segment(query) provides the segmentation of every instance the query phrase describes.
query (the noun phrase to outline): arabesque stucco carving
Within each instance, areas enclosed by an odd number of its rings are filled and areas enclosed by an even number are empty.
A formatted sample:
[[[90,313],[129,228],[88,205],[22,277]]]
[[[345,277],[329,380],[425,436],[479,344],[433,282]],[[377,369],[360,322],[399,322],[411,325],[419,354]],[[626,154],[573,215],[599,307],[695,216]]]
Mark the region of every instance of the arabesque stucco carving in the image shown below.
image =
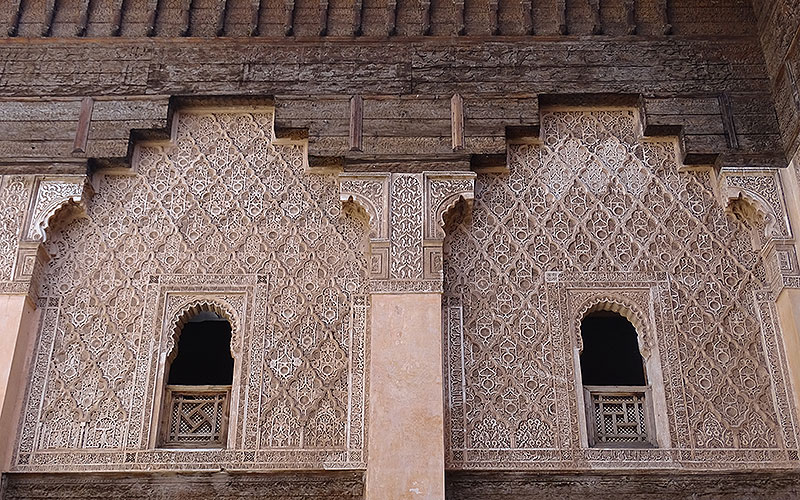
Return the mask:
[[[368,321],[366,223],[342,213],[335,176],[305,173],[305,144],[274,140],[272,109],[242,112],[186,111],[176,115],[173,143],[138,145],[132,171],[104,171],[92,178],[96,192],[85,214],[49,235],[46,246],[52,257],[44,275],[40,296],[41,317],[29,391],[26,400],[15,467],[20,470],[235,468],[358,468],[364,465],[365,394]],[[228,447],[224,450],[155,450],[165,359],[174,342],[175,323],[184,309],[202,303],[213,304],[232,315],[236,375]],[[5,190],[23,191],[25,184],[9,179]]]
[[[307,173],[304,143],[274,139],[272,111],[183,111],[176,115],[173,142],[138,145],[133,170],[105,170],[93,175],[93,199],[80,198],[86,213],[71,213],[54,229],[33,221],[44,177],[3,176],[0,285],[31,294],[30,283],[14,278],[19,253],[46,262],[25,238],[44,238],[51,258],[41,276],[23,275],[37,285],[40,322],[14,467],[18,471],[327,468],[364,468],[370,293],[439,292],[443,265],[449,468],[693,467],[712,468],[784,466],[797,458],[796,424],[774,304],[776,291],[799,280],[779,178],[774,171],[683,169],[677,160],[677,142],[669,139],[640,139],[636,110],[555,110],[542,114],[543,141],[509,145],[509,174],[457,172]],[[617,304],[636,320],[643,355],[658,357],[669,446],[656,449],[588,449],[582,445],[574,357],[580,346],[579,315],[598,305]],[[155,448],[164,370],[181,314],[198,304],[224,311],[235,325],[233,352],[236,358],[229,441],[225,450],[165,450]],[[463,201],[469,206],[474,205],[442,232],[445,214]],[[83,180],[75,178],[62,191],[71,200]],[[752,211],[728,207],[739,198],[755,207]],[[341,202],[359,204],[364,210],[342,210]]]
[[[542,142],[513,144],[509,148],[509,174],[481,174],[476,182],[472,215],[450,228],[445,243],[444,322],[446,345],[448,467],[457,469],[474,468],[694,467],[715,468],[775,466],[797,460],[796,424],[775,307],[762,250],[753,243],[791,237],[777,175],[773,172],[723,172],[722,185],[712,168],[687,170],[679,166],[677,141],[668,139],[642,139],[636,110],[553,110],[542,114]],[[588,303],[622,304],[633,312],[641,330],[642,354],[658,356],[663,375],[650,373],[650,384],[663,387],[670,446],[657,449],[588,449],[581,439],[575,356],[580,346],[579,320]],[[756,193],[772,221],[770,227],[743,221],[726,208],[733,189]]]

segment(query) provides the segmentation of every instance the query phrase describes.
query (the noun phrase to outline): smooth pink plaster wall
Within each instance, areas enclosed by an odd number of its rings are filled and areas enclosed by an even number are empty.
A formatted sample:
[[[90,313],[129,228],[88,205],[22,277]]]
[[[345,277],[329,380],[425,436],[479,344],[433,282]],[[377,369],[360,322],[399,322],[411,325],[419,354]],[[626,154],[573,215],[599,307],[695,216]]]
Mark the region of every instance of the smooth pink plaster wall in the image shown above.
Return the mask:
[[[442,380],[441,296],[437,294],[409,294],[387,295],[377,294],[372,296],[371,314],[372,319],[370,359],[369,418],[366,494],[367,500],[444,499],[443,385]]]

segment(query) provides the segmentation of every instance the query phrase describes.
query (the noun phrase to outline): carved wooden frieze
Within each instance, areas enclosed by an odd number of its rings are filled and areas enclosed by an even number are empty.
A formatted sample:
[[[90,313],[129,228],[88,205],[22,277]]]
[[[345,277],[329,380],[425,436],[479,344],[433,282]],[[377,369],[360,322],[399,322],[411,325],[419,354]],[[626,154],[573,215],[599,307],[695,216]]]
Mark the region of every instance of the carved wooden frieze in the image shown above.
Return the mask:
[[[355,500],[364,498],[364,474],[360,471],[268,471],[260,473],[249,471],[217,471],[186,472],[179,474],[164,474],[159,471],[111,474],[98,472],[28,474],[22,473],[4,474],[4,499],[9,500],[29,499],[36,496],[52,499],[85,498],[98,498],[134,500],[149,500],[155,498],[206,498],[226,492],[233,492],[240,498],[257,498],[261,500],[299,500],[304,499]]]

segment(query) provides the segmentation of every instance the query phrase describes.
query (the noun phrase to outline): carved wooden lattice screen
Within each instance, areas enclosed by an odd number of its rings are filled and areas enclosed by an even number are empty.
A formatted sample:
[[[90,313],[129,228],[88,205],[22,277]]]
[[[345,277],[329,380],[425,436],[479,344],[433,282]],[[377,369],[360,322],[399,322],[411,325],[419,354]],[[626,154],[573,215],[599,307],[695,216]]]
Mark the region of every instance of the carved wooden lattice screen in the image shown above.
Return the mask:
[[[166,387],[167,393],[167,423],[164,444],[168,446],[224,446],[227,434],[228,412],[231,386],[184,386],[172,385]]]
[[[648,447],[652,442],[649,432],[649,412],[646,399],[647,387],[621,387],[585,386],[590,445],[604,446],[640,444]]]

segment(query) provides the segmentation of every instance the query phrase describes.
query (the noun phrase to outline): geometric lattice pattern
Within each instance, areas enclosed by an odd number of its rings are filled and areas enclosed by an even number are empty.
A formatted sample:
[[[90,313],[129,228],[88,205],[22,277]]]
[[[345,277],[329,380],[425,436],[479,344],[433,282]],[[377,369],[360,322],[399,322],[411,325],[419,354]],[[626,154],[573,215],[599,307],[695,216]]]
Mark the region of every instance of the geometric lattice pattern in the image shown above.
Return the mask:
[[[646,421],[645,392],[626,392],[596,387],[594,388],[586,388],[591,398],[591,406],[590,411],[594,421],[594,444],[600,445],[615,443],[645,443],[649,441]]]
[[[1,176],[0,181],[0,231],[0,282],[13,279],[12,271],[17,251],[17,245],[20,235],[23,222],[25,218],[26,208],[30,194],[32,181],[22,176]]]
[[[305,143],[274,139],[272,110],[219,112],[182,111],[177,116],[172,143],[138,145],[131,171],[101,171],[93,175],[94,192],[85,215],[48,236],[48,251],[53,257],[43,274],[41,319],[17,461],[21,470],[57,466],[65,470],[218,466],[303,468],[358,467],[363,463],[365,363],[368,300],[365,221],[341,210],[336,176],[305,172]],[[232,322],[235,372],[226,450],[152,451],[160,440],[150,418],[162,408],[161,387],[167,354],[173,349],[175,323],[189,302],[225,312]],[[173,421],[182,424],[173,438],[184,443],[194,433],[210,440],[224,438],[217,415],[205,423],[193,420],[204,413],[193,412]]]
[[[444,310],[447,386],[448,464],[454,468],[531,467],[579,467],[588,460],[682,461],[704,467],[787,460],[787,449],[796,449],[795,430],[775,314],[760,251],[759,225],[727,210],[719,195],[712,169],[681,170],[677,161],[678,147],[676,140],[642,138],[637,110],[561,110],[546,111],[541,117],[542,143],[509,145],[509,174],[489,173],[477,175],[473,212],[450,226],[444,246]],[[579,406],[574,354],[580,347],[581,298],[588,293],[603,295],[602,302],[637,310],[650,333],[639,332],[642,348],[658,358],[668,413],[664,431],[669,434],[671,450],[584,450],[580,443]]]
[[[166,445],[223,446],[228,417],[228,407],[230,391],[230,386],[195,388],[183,386],[167,386],[167,392],[169,415],[168,431],[165,442]]]
[[[575,468],[638,462],[701,468],[774,465],[797,455],[796,432],[773,300],[761,251],[763,225],[756,211],[725,208],[713,169],[681,170],[677,160],[677,140],[640,140],[640,120],[635,110],[565,110],[542,114],[542,143],[509,145],[509,173],[483,173],[476,179],[473,211],[448,227],[443,259],[448,466],[452,468]],[[82,216],[48,237],[50,259],[42,279],[38,333],[15,465],[16,471],[235,468],[363,468],[369,292],[365,221],[342,210],[336,176],[304,172],[305,145],[274,140],[272,112],[178,112],[174,143],[138,146],[132,171],[100,171],[93,175],[94,195]],[[651,401],[671,447],[630,449],[584,448],[575,357],[580,348],[579,316],[601,290],[604,304],[631,310],[646,360],[657,359],[660,370],[647,372],[650,385],[664,387]],[[160,388],[175,323],[187,306],[220,309],[232,322],[235,365],[227,439],[220,420],[204,404],[172,417],[180,436],[195,433],[228,443],[226,449],[152,449],[159,441],[152,419],[161,406]],[[0,193],[20,207],[2,216],[12,227],[0,236],[2,247],[11,250],[30,187],[12,176]],[[636,418],[625,404],[614,428],[601,428],[607,436],[621,435]],[[419,222],[418,200],[410,198],[398,215]],[[0,271],[7,274],[13,260],[5,260]]]

